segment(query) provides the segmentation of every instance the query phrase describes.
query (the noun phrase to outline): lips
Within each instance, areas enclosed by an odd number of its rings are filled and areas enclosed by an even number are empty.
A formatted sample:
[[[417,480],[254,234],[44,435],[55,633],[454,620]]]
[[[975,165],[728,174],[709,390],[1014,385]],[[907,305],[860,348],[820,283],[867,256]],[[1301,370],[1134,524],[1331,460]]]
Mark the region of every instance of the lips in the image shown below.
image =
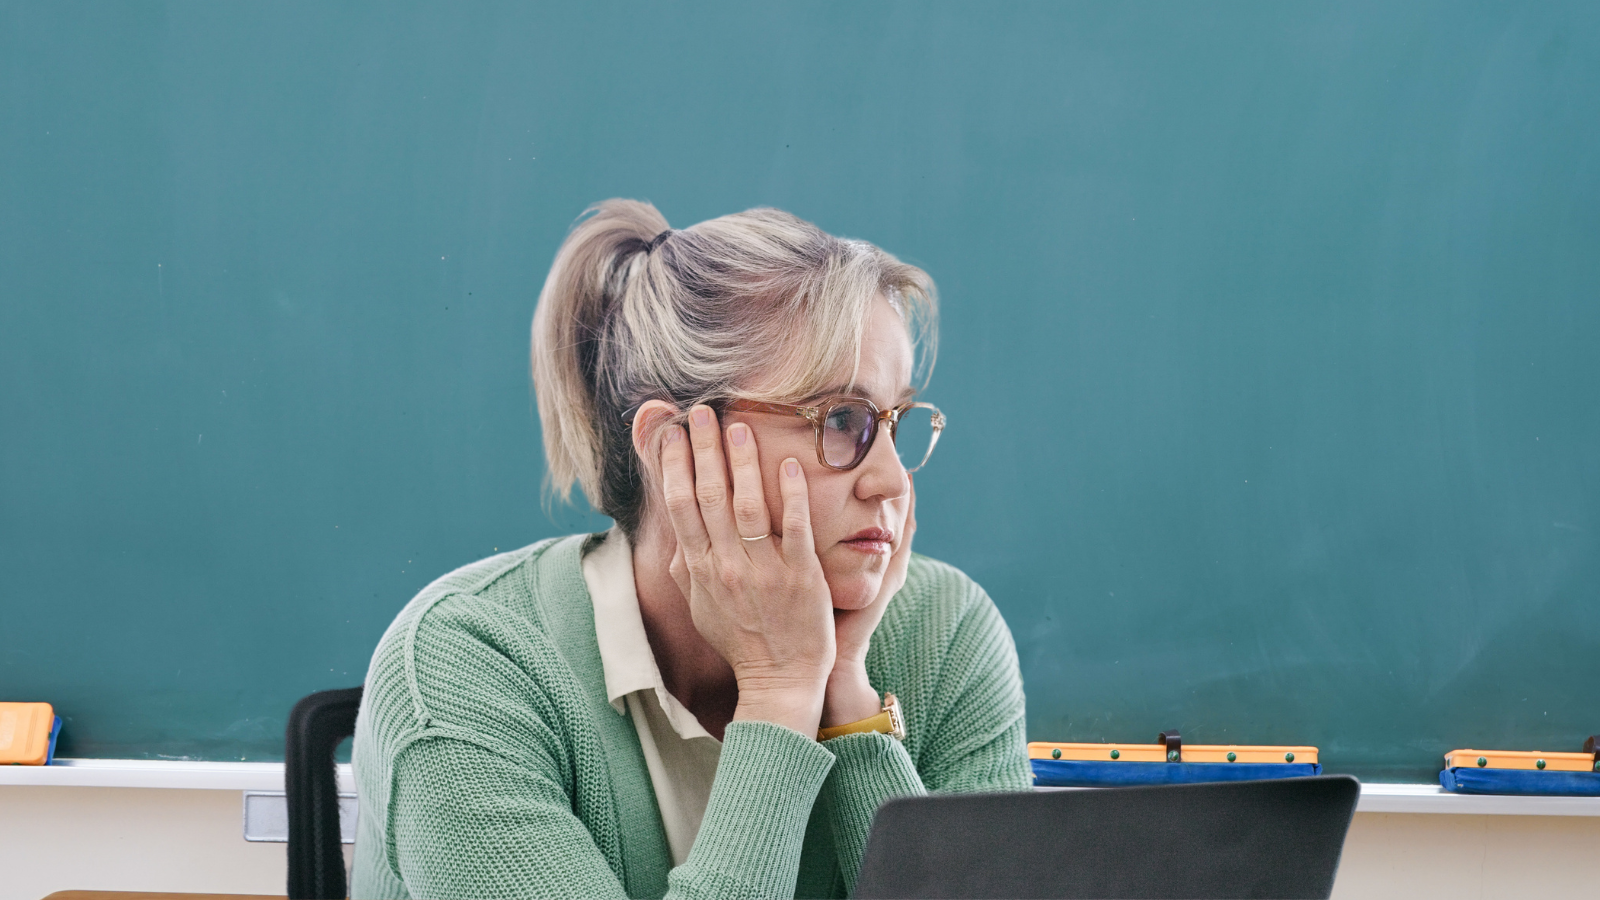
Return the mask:
[[[894,551],[894,533],[884,528],[860,528],[862,529],[842,541],[838,541],[854,551],[865,552],[874,556],[886,556]]]

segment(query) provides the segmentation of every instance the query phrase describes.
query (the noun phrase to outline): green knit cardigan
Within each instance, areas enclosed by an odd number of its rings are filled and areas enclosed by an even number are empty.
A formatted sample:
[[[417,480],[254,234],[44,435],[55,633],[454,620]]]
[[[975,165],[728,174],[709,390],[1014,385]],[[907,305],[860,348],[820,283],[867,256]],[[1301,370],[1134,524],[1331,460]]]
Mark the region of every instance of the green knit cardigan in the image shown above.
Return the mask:
[[[822,743],[774,723],[734,722],[728,726],[705,817],[688,860],[674,869],[644,757],[632,721],[609,704],[581,560],[585,535],[544,542],[465,566],[428,586],[404,608],[379,643],[369,671],[353,744],[360,809],[352,882],[353,898],[625,897],[843,897],[853,887],[873,813],[885,798],[921,793],[1026,790],[1031,781],[1024,743],[1024,699],[1014,646],[1002,619],[984,591],[955,568],[918,555],[912,558],[905,587],[892,600],[871,644],[866,666],[874,687],[898,694],[910,732],[904,744],[882,734],[848,735]]]

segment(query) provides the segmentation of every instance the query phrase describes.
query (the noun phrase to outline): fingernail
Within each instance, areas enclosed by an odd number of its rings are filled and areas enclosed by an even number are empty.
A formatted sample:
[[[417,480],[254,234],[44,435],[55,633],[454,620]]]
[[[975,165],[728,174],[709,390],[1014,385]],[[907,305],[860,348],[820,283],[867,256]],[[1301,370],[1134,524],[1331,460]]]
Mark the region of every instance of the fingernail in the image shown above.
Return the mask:
[[[791,460],[785,462],[784,468],[787,475],[792,478],[794,477],[798,477],[800,470],[797,461]]]
[[[743,446],[748,438],[748,427],[742,424],[738,424],[729,429],[729,433],[732,443],[736,446]]]
[[[675,426],[670,426],[667,431],[666,440],[667,443],[672,443],[678,441],[681,436],[681,429]]]
[[[702,427],[710,425],[710,410],[706,408],[702,407],[693,410],[691,416],[695,425]]]

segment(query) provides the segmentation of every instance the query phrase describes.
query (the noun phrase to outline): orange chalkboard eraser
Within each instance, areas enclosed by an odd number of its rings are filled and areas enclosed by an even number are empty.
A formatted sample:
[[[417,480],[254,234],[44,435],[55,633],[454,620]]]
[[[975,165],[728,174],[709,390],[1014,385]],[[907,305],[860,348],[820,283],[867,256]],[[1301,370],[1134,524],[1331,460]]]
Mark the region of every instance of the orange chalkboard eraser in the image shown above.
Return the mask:
[[[55,718],[51,704],[32,702],[0,702],[0,764],[23,765],[44,765],[49,761],[51,738]]]
[[[1456,749],[1445,754],[1444,768],[1484,768],[1558,772],[1600,772],[1600,757],[1590,744],[1587,752],[1503,751],[1487,751],[1471,749]]]

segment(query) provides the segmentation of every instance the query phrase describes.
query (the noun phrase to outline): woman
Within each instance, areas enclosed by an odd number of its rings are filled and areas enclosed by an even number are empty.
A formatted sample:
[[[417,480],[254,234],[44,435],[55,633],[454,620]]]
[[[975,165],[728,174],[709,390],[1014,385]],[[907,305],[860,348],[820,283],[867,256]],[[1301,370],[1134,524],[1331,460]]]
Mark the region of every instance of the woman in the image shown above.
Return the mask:
[[[845,896],[853,886],[873,812],[885,798],[929,791],[1021,790],[1028,786],[1021,685],[1011,638],[988,596],[956,569],[911,553],[914,499],[910,473],[927,460],[944,420],[930,405],[911,402],[918,353],[931,363],[935,296],[927,275],[866,243],[839,239],[779,210],[751,210],[674,232],[650,204],[612,199],[593,208],[562,244],[540,298],[533,325],[533,371],[552,487],[565,499],[574,480],[616,526],[602,534],[553,540],[472,564],[432,583],[402,611],[375,651],[354,743],[361,808],[353,897],[640,896],[726,897]]]

